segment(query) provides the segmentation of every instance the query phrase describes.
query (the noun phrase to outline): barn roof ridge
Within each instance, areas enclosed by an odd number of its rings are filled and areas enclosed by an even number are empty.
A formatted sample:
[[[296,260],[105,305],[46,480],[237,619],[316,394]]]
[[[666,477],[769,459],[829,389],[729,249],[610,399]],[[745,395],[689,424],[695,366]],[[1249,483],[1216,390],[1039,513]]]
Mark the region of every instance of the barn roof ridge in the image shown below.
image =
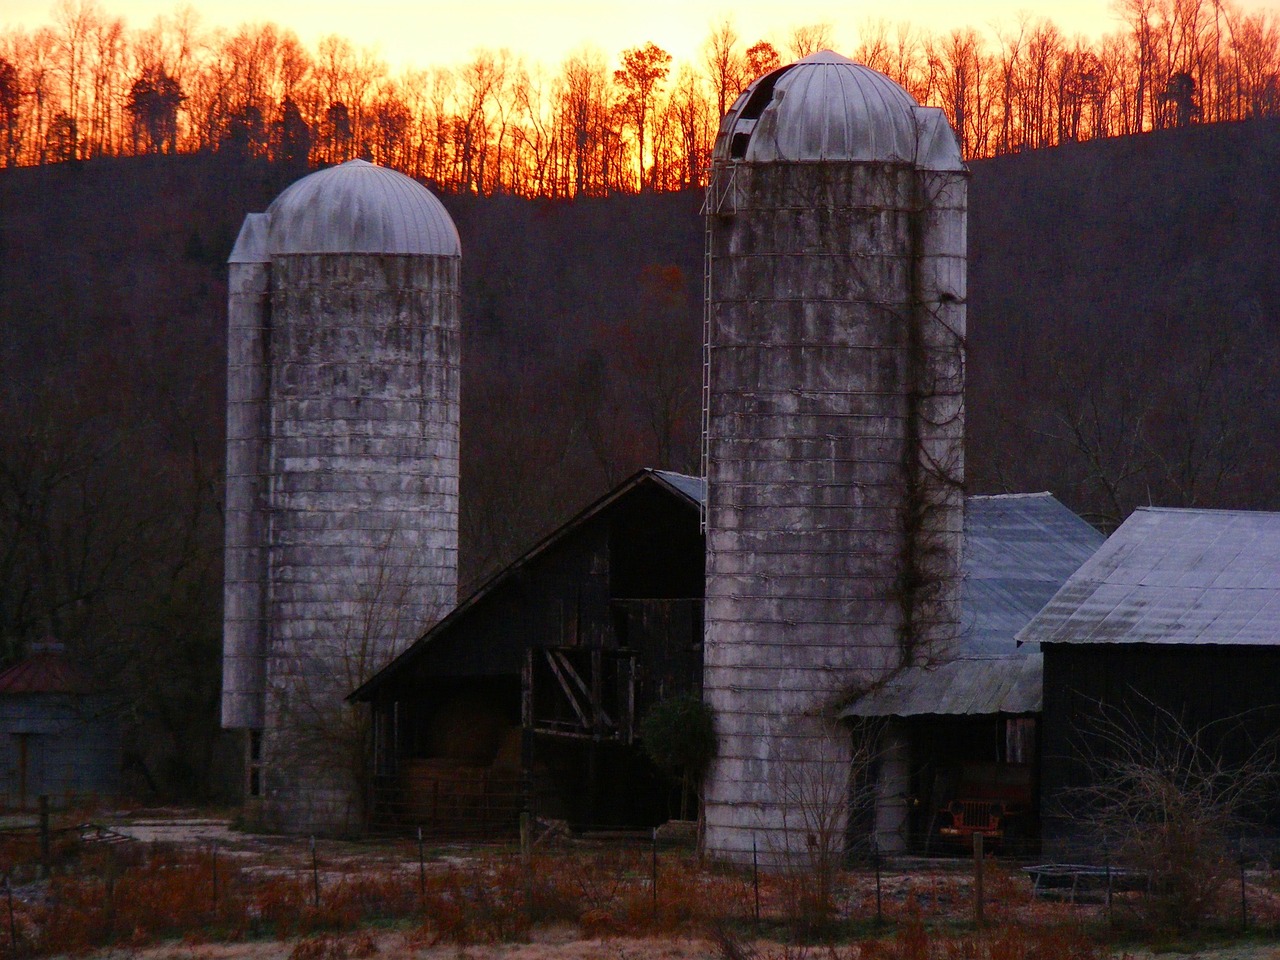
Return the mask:
[[[390,674],[417,657],[436,635],[458,620],[469,610],[538,557],[608,507],[647,482],[697,508],[701,501],[687,489],[693,484],[702,484],[701,479],[678,473],[650,468],[641,468],[621,484],[606,493],[536,541],[531,547],[509,564],[489,576],[442,618],[417,637],[409,646],[348,695],[347,701],[363,700]]]

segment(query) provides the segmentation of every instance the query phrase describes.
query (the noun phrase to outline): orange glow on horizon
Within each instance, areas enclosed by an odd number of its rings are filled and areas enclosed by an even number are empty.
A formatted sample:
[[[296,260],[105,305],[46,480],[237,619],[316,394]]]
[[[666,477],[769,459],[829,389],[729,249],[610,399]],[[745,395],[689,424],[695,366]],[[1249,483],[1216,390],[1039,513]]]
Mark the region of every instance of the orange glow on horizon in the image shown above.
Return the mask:
[[[622,50],[651,41],[671,53],[677,62],[699,63],[703,45],[715,25],[729,18],[746,46],[765,38],[783,51],[794,27],[829,23],[835,49],[851,54],[866,23],[883,19],[895,28],[901,23],[936,34],[967,26],[993,38],[996,31],[1014,31],[1021,17],[1052,20],[1065,34],[1095,38],[1122,27],[1111,0],[1077,0],[1068,6],[1054,0],[978,0],[960,7],[952,0],[902,0],[891,7],[801,0],[785,5],[759,0],[740,0],[736,3],[660,0],[631,4],[586,3],[581,0],[550,0],[536,5],[508,0],[484,0],[424,6],[397,0],[353,3],[348,0],[278,0],[268,5],[240,0],[192,3],[202,28],[232,29],[243,23],[270,22],[293,31],[307,47],[334,33],[386,60],[393,73],[405,68],[452,66],[467,60],[477,48],[506,49],[529,63],[554,68],[570,54],[585,47],[597,48],[613,63]],[[97,0],[101,11],[110,16],[124,18],[129,28],[145,28],[161,16],[171,19],[183,4],[175,0]],[[54,23],[56,3],[45,0],[8,0],[0,17],[0,29],[34,29]],[[1245,2],[1247,10],[1260,4]]]

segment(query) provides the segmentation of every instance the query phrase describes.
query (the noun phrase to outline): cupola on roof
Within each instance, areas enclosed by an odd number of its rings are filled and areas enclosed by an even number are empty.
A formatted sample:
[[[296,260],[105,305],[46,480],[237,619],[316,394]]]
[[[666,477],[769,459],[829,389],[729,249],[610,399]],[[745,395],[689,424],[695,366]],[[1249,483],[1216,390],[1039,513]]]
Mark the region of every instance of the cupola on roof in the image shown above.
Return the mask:
[[[442,204],[432,193],[416,181],[396,171],[361,160],[354,160],[306,176],[285,189],[267,209],[266,254],[393,254],[439,256],[460,256],[460,243],[456,227]]]
[[[958,145],[941,109],[920,106],[905,90],[886,75],[826,49],[760,77],[739,97],[722,122],[715,148],[715,159],[754,162],[789,162],[845,161],[910,163],[929,170],[960,170],[963,164]]]

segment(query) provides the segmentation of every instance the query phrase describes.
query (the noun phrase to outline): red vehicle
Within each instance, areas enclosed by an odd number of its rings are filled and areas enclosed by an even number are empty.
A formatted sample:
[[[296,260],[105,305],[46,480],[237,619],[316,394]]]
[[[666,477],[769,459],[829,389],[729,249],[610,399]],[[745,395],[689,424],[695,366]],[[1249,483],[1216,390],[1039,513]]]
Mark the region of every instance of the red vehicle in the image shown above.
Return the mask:
[[[998,841],[1011,831],[1018,833],[1022,822],[1032,808],[1032,779],[1030,765],[990,764],[971,764],[963,767],[954,798],[941,807],[935,818],[938,835],[944,839],[963,842],[970,841],[975,833]]]

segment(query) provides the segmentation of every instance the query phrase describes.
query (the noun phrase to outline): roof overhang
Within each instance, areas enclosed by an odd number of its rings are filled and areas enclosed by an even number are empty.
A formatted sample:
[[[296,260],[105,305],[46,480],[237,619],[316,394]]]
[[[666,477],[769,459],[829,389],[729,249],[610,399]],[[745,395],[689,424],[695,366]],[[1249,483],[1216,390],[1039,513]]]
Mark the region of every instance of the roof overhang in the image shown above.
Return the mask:
[[[1015,715],[1040,713],[1043,701],[1043,657],[1040,653],[1022,656],[956,660],[933,666],[907,668],[853,702],[840,713],[841,718],[907,717],[928,715],[951,716]]]

